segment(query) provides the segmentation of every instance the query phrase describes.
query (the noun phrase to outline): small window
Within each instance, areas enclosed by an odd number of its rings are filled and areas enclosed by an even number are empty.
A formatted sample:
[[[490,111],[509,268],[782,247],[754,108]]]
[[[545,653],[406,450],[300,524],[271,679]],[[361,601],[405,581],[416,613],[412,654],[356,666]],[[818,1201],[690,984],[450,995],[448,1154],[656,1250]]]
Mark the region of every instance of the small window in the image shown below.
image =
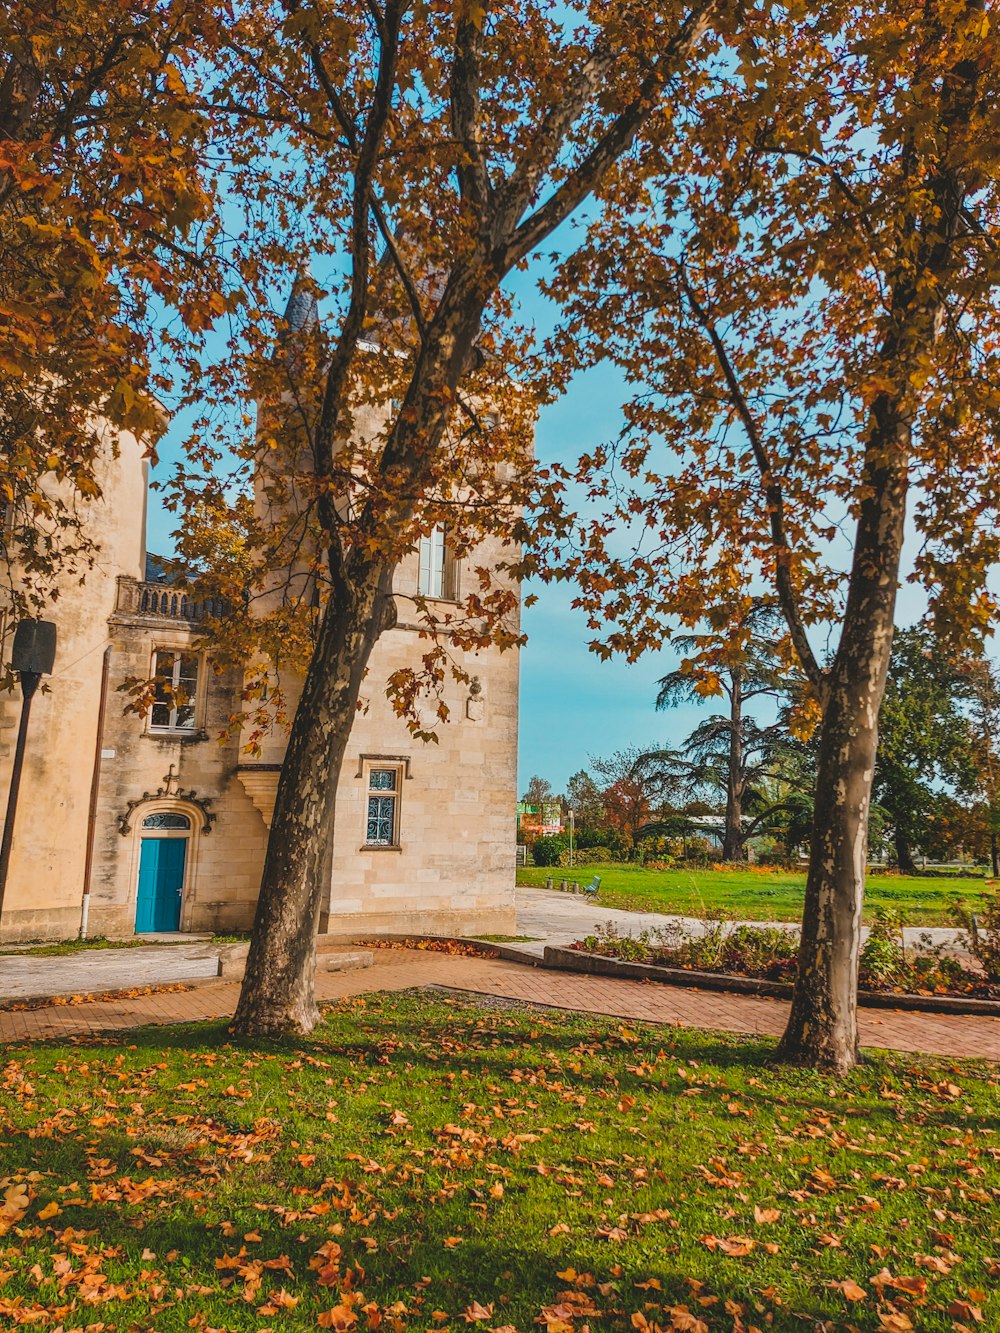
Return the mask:
[[[154,698],[150,718],[150,728],[162,731],[193,731],[195,726],[195,704],[197,692],[199,659],[195,654],[172,651],[158,650],[154,656]]]
[[[366,829],[366,846],[395,847],[398,842],[398,788],[400,771],[395,768],[371,767],[368,772],[367,818]]]
[[[190,830],[190,819],[184,814],[165,812],[157,812],[145,817],[142,822],[142,830]]]
[[[457,600],[457,562],[449,546],[444,528],[438,527],[420,539],[418,589],[420,595],[428,598],[446,600]]]

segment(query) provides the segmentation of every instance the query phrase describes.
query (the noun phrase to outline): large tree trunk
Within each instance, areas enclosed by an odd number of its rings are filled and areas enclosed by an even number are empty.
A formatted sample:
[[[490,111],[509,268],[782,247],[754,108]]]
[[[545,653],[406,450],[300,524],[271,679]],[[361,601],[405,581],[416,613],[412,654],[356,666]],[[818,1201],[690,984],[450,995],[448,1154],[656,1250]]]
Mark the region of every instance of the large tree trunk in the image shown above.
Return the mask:
[[[724,862],[735,862],[741,860],[743,847],[742,828],[742,766],[743,762],[742,731],[742,682],[737,672],[733,670],[732,679],[730,722],[730,740],[727,783],[727,799],[722,857]]]
[[[894,844],[898,869],[904,873],[909,874],[915,873],[916,867],[906,833],[898,817],[894,827]]]
[[[865,478],[869,492],[861,505],[842,638],[831,670],[820,729],[813,830],[797,971],[790,1015],[779,1048],[779,1058],[841,1074],[857,1062],[858,1046],[856,1005],[869,814],[877,744],[877,722],[890,660],[908,478],[909,422],[900,407],[884,396],[876,403]]]
[[[308,1033],[319,1018],[314,995],[315,939],[324,896],[331,891],[333,824],[338,779],[354,721],[362,681],[374,644],[396,617],[391,591],[394,560],[369,556],[360,546],[344,551],[332,535],[328,558],[331,590],[282,765],[246,971],[238,1007],[230,1030],[237,1036]],[[366,524],[377,551],[392,551],[398,530],[410,520],[414,503],[408,496],[426,486],[426,458],[433,458],[449,424],[457,386],[473,360],[483,304],[495,277],[474,266],[455,269],[421,349],[406,398],[382,455],[382,474],[389,479],[394,502],[373,507]],[[331,535],[337,524],[329,496],[320,499],[319,514]],[[326,424],[327,455],[331,455],[337,417]]]
[[[825,712],[820,734],[814,819],[797,974],[790,1017],[779,1050],[781,1058],[842,1073],[857,1061],[856,997],[867,845],[867,829],[876,743],[877,689],[841,687]]]
[[[240,1037],[310,1032],[319,1017],[315,999],[315,943],[320,911],[331,888],[332,836],[337,784],[353,725],[361,683],[373,648],[383,630],[394,621],[394,605],[388,592],[392,571],[382,571],[328,603],[296,713],[279,781],[251,942],[240,998],[230,1031]]]

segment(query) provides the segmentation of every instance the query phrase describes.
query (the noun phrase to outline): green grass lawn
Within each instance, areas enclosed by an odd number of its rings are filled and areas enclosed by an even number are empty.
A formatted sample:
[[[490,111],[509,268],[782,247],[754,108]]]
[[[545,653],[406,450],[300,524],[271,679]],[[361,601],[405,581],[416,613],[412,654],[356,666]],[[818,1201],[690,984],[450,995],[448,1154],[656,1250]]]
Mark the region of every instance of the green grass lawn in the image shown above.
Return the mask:
[[[773,1070],[769,1044],[664,1028],[630,1030],[615,1022],[406,995],[355,1000],[336,1008],[308,1041],[260,1050],[230,1046],[221,1025],[149,1030],[112,1039],[9,1048],[0,1078],[0,1328],[83,1330],[286,1330],[330,1328],[346,1333],[484,1330],[615,1333],[795,1330],[945,1330],[1000,1327],[1000,1133],[997,1068],[878,1055],[840,1085],[803,1071]]]
[[[602,876],[600,899],[604,905],[698,916],[717,908],[744,919],[798,920],[801,915],[805,881],[805,872],[695,869],[648,870],[636,865],[615,863],[580,866],[572,870],[562,868],[518,867],[517,883],[543,888],[548,877],[586,882],[595,874]],[[959,899],[978,904],[988,891],[982,878],[946,878],[869,875],[866,892],[866,919],[878,908],[888,908],[905,915],[907,923],[917,925],[950,925],[950,910]]]

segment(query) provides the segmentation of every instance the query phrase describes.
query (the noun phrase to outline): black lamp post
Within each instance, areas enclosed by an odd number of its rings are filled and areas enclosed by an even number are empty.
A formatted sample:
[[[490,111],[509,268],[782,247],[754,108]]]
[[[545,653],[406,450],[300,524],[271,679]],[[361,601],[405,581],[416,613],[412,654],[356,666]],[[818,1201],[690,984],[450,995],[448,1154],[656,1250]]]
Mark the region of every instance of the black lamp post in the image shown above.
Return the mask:
[[[11,773],[7,807],[0,850],[0,916],[2,911],[10,858],[14,825],[31,703],[43,675],[52,674],[56,645],[56,627],[54,623],[38,620],[23,620],[16,628],[12,649],[12,668],[20,674],[23,701]]]

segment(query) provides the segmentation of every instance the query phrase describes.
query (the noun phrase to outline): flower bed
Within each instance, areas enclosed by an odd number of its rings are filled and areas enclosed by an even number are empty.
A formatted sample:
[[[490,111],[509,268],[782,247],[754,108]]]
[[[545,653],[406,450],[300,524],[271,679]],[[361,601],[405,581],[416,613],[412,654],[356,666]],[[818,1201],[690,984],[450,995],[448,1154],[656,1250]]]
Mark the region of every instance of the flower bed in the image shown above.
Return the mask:
[[[701,934],[679,925],[622,936],[611,922],[568,947],[576,951],[655,967],[746,978],[775,983],[791,983],[795,977],[798,949],[798,932],[775,926],[732,925],[722,917],[707,921]],[[993,966],[989,939],[990,921],[966,942],[976,961],[972,966],[948,954],[925,937],[919,946],[904,947],[899,918],[881,913],[872,926],[861,955],[859,989],[867,992],[1000,1000],[1000,978]]]

